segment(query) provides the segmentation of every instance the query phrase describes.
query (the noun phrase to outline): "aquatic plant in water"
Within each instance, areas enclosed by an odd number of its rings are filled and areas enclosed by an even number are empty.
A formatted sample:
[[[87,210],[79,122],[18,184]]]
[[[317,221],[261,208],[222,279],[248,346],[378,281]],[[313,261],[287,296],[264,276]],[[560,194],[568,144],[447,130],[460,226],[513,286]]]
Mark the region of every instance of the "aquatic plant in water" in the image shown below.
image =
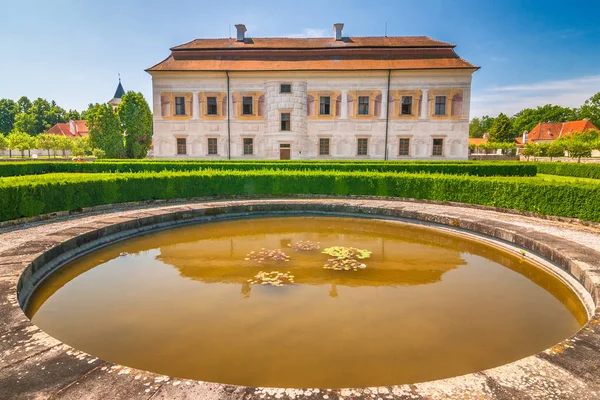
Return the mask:
[[[267,272],[261,271],[255,275],[254,279],[249,279],[247,283],[253,284],[257,284],[275,286],[283,286],[286,284],[294,284],[294,275],[291,274],[290,271],[285,272],[285,273],[277,271]]]
[[[287,246],[292,248],[295,251],[310,251],[319,250],[320,248],[320,242],[315,242],[307,240],[308,241],[298,241],[297,243],[293,244],[288,244]]]
[[[326,269],[330,269],[339,271],[342,270],[352,270],[365,269],[367,265],[358,260],[370,258],[371,252],[367,250],[341,246],[335,246],[324,249],[322,253],[335,257],[329,259],[323,268]]]
[[[284,253],[281,249],[267,249],[263,248],[258,252],[252,251],[248,254],[247,254],[245,259],[246,261],[253,260],[257,261],[259,263],[266,261],[282,261],[289,262],[289,256]]]

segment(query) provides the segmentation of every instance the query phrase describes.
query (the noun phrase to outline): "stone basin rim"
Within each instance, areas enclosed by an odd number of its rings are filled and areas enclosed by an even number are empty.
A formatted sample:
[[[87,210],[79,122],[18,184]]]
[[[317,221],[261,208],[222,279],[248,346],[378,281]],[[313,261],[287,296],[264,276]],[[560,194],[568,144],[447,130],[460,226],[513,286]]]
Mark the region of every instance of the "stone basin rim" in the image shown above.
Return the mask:
[[[18,299],[20,306],[24,311],[27,307],[32,295],[39,286],[54,273],[61,269],[62,267],[78,258],[115,243],[151,233],[168,230],[179,227],[231,220],[239,220],[257,218],[269,218],[293,216],[323,216],[371,219],[390,222],[396,222],[409,225],[419,226],[472,240],[483,242],[488,246],[515,255],[520,255],[523,248],[509,242],[457,227],[444,225],[432,222],[414,220],[406,218],[390,217],[347,212],[315,211],[253,211],[244,213],[221,214],[209,217],[203,216],[184,220],[174,221],[168,224],[161,224],[149,225],[147,230],[142,231],[135,229],[123,231],[104,240],[96,240],[88,242],[85,250],[75,252],[66,257],[61,257],[59,262],[51,263],[51,269],[45,272],[39,280],[35,280],[35,284],[30,291],[19,292]],[[595,305],[592,296],[576,279],[551,261],[535,253],[527,253],[527,259],[532,263],[563,283],[576,295],[583,305],[587,313],[587,322],[594,316]]]
[[[511,219],[500,215],[495,219],[487,220],[485,214],[492,215],[494,211],[482,211],[445,205],[399,201],[354,199],[268,199],[259,200],[243,200],[192,202],[182,204],[141,209],[120,213],[107,209],[108,220],[103,220],[103,214],[94,216],[89,222],[82,222],[76,231],[58,233],[50,240],[51,235],[40,233],[28,240],[47,240],[47,246],[41,251],[32,251],[19,258],[18,263],[23,265],[17,282],[17,295],[9,307],[18,308],[22,315],[18,301],[30,287],[33,272],[44,274],[44,265],[64,263],[65,252],[86,250],[85,245],[95,241],[106,244],[119,240],[118,235],[130,230],[137,230],[139,234],[193,222],[193,218],[206,217],[215,219],[218,215],[228,213],[254,214],[278,209],[285,212],[310,209],[332,214],[355,214],[382,219],[405,219],[412,223],[433,223],[440,229],[445,227],[499,240],[527,250],[551,261],[583,286],[592,300],[590,305],[596,308],[590,321],[572,337],[543,352],[501,366],[471,374],[427,382],[376,388],[338,389],[301,389],[255,388],[181,379],[198,385],[189,391],[182,385],[175,387],[180,380],[150,372],[134,370],[162,383],[136,398],[151,399],[159,392],[164,398],[189,398],[190,394],[202,393],[198,398],[231,399],[271,399],[275,398],[316,399],[328,392],[328,398],[366,398],[378,393],[390,393],[381,397],[399,399],[480,398],[491,399],[520,398],[572,398],[591,399],[600,398],[600,379],[594,378],[597,371],[593,365],[600,365],[600,313],[598,308],[600,281],[600,252],[585,245],[585,239],[547,235],[552,240],[548,243],[541,218],[537,230],[513,224]],[[84,383],[99,388],[87,371],[75,380],[68,381],[62,378],[64,385],[58,392],[76,390],[74,384]],[[0,368],[0,398],[4,392],[22,398],[22,387],[1,387],[12,364]],[[128,368],[88,356],[87,364],[97,365],[92,371],[101,368]],[[120,388],[135,387],[134,381],[119,373],[112,382]],[[64,343],[52,347],[71,352],[82,354]],[[79,359],[72,356],[64,368],[76,368]],[[10,261],[8,252],[0,252],[0,261]],[[36,328],[31,322],[21,322],[29,329]],[[99,392],[88,398],[103,398]],[[600,238],[600,232],[594,231],[591,235]],[[37,232],[36,226],[23,228]],[[558,227],[565,230],[583,229]],[[168,382],[176,382],[167,388]],[[45,224],[56,224],[56,220]]]

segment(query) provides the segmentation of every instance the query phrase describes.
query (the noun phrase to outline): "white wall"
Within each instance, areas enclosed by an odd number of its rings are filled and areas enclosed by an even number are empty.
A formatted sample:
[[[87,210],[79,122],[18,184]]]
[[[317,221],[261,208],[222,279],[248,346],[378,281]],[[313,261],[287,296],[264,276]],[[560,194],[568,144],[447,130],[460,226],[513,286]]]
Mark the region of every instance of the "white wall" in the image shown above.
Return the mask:
[[[356,137],[369,137],[369,156],[359,158],[384,159],[385,143],[388,71],[332,71],[326,72],[230,72],[230,93],[242,91],[265,91],[265,119],[248,121],[237,120],[231,107],[227,108],[231,115],[231,158],[279,159],[279,143],[291,143],[291,159],[322,158],[356,159]],[[388,129],[388,159],[407,158],[398,156],[398,140],[399,136],[411,138],[410,158],[419,159],[440,158],[431,156],[433,136],[444,138],[444,159],[468,159],[468,131],[471,83],[471,70],[444,71],[392,71],[389,90],[423,90],[425,104],[426,91],[444,89],[460,89],[464,91],[462,116],[457,119],[430,119],[427,110],[418,119],[410,120],[390,119]],[[176,137],[187,137],[188,157],[197,158],[207,158],[207,137],[218,137],[219,155],[215,158],[227,158],[227,118],[220,120],[204,120],[199,117],[198,102],[194,100],[193,118],[186,120],[168,120],[161,117],[160,95],[166,92],[192,92],[195,100],[199,92],[227,92],[225,72],[153,72],[154,152],[155,157],[186,158],[176,154]],[[343,100],[349,90],[382,90],[381,116],[375,120],[350,119],[344,106],[340,118],[331,120],[313,120],[306,117],[306,91],[341,91]],[[292,132],[280,132],[279,110],[292,109]],[[331,142],[331,157],[318,156],[318,141],[319,137],[329,137]],[[243,156],[242,137],[254,137],[254,156]],[[279,93],[279,83],[293,83],[292,95],[285,95]]]

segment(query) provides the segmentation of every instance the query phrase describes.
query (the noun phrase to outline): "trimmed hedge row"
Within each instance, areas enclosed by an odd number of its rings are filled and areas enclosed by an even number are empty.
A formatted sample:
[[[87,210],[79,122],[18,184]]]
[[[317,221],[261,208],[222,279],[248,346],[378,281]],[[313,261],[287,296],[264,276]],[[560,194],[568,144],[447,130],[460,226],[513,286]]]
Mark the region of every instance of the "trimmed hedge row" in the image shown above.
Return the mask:
[[[320,194],[329,195],[365,195],[461,202],[506,208],[543,214],[578,218],[591,221],[600,221],[600,185],[584,184],[561,185],[556,183],[525,178],[488,178],[452,175],[428,174],[303,171],[272,171],[268,170],[236,171],[203,170],[192,172],[129,173],[119,174],[65,174],[7,178],[0,180],[0,221],[105,204],[161,199],[188,198],[210,196]]]
[[[454,163],[450,162],[446,163],[382,162],[362,162],[358,163],[340,162],[314,162],[294,161],[290,162],[254,161],[237,161],[171,162],[167,161],[137,162],[103,162],[83,163],[21,162],[0,164],[0,177],[31,175],[50,173],[75,172],[95,173],[124,172],[194,171],[206,169],[231,170],[253,170],[266,169],[299,170],[344,171],[408,172],[413,173],[429,173],[460,174],[482,176],[535,176],[537,171],[535,165],[520,163],[472,163],[464,162]]]
[[[600,163],[596,164],[587,164],[564,162],[541,162],[539,163],[535,163],[538,173],[564,176],[568,176],[584,178],[600,179]]]

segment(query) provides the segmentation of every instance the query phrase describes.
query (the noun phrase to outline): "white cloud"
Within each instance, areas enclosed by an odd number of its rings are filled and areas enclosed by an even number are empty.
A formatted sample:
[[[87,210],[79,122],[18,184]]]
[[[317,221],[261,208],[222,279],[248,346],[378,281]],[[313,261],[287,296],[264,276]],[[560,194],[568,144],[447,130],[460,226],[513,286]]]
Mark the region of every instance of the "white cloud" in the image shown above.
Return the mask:
[[[512,115],[524,108],[534,108],[548,104],[553,104],[565,107],[579,107],[589,98],[596,93],[600,92],[600,76],[586,76],[578,78],[554,81],[536,82],[528,84],[500,86],[491,88],[478,93],[474,92],[471,103],[471,115],[476,118],[485,115],[495,116],[502,112],[508,115]]]
[[[328,30],[324,29],[305,28],[302,32],[303,33],[296,33],[284,35],[285,37],[298,38],[311,38],[326,37],[328,33]]]

